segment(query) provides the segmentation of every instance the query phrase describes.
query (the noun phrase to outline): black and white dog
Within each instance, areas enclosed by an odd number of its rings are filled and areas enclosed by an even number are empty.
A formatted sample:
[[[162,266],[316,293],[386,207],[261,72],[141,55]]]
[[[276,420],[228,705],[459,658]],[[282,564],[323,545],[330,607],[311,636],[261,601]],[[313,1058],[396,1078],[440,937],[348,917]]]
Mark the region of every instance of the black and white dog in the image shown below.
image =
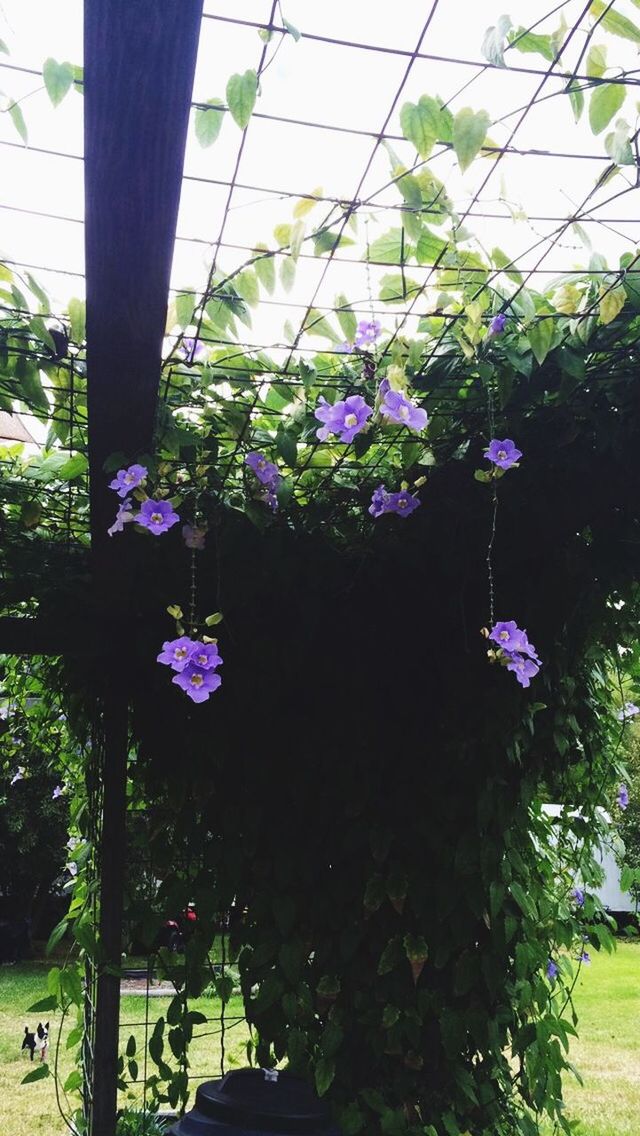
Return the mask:
[[[30,1032],[28,1026],[25,1026],[24,1037],[21,1049],[30,1051],[30,1059],[33,1061],[35,1050],[39,1052],[41,1061],[45,1061],[48,1044],[49,1022],[43,1025],[40,1021],[35,1032]]]

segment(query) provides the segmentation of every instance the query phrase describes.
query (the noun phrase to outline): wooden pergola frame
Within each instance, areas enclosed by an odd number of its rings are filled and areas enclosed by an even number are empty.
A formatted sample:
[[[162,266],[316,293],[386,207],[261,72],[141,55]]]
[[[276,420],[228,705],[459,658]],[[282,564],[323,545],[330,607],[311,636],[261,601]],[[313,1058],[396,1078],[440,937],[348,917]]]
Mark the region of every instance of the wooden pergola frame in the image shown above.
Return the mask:
[[[114,494],[108,490],[103,462],[116,450],[135,457],[152,449],[172,260],[203,0],[84,0],[85,212],[88,422],[94,626],[77,627],[35,619],[0,619],[0,651],[19,654],[94,654],[104,667],[103,726],[105,751],[100,862],[100,938],[104,962],[98,974],[93,1084],[88,1087],[90,1136],[113,1136],[116,1120],[121,938],[124,881],[128,715],[126,672],[116,645],[135,632],[135,587],[126,546],[110,540],[106,531],[114,515]]]

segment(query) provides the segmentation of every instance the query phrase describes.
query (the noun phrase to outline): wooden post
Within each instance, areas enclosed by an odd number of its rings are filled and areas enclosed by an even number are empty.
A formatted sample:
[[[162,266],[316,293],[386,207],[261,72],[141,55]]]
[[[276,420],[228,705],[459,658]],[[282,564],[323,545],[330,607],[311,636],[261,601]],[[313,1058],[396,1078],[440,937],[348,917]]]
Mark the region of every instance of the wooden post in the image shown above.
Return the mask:
[[[134,565],[129,542],[106,536],[119,501],[108,487],[103,463],[110,454],[121,450],[131,462],[152,448],[169,282],[203,0],[85,0],[85,162],[88,422],[95,636],[105,661],[104,741],[105,749],[101,848],[100,938],[108,963],[120,964],[123,884],[126,858],[125,845],[127,749],[126,651],[121,648],[135,632],[137,587],[145,585],[139,564]],[[113,1136],[115,1130],[119,1015],[119,979],[102,968],[98,978],[90,1117],[90,1136]]]

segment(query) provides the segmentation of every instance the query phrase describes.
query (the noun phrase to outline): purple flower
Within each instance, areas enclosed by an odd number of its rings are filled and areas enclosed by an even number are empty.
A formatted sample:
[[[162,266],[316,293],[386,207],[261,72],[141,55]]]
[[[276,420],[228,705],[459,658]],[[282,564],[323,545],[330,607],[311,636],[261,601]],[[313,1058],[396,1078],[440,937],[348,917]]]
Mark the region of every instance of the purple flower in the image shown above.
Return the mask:
[[[63,789],[61,785],[56,785],[52,793],[52,799],[55,800],[59,798],[63,795]]]
[[[194,665],[189,665],[182,671],[174,676],[172,682],[181,687],[194,702],[199,703],[208,699],[211,693],[221,685],[221,677],[212,669],[206,670]]]
[[[354,349],[354,344],[348,341],[344,341],[343,343],[336,345],[334,349],[336,353],[340,353],[351,354]]]
[[[629,797],[626,784],[622,783],[619,786],[617,797],[617,804],[620,809],[624,811],[628,807],[629,801]]]
[[[217,668],[223,661],[219,654],[217,644],[215,643],[204,643],[197,641],[192,645],[193,649],[189,659],[189,665],[197,667],[203,670],[208,670]]]
[[[521,451],[519,451],[512,440],[507,438],[503,440],[495,439],[491,441],[489,446],[484,452],[484,456],[498,467],[504,470],[511,468],[516,465],[519,459],[523,456]]]
[[[181,519],[168,501],[147,499],[143,503],[139,512],[135,518],[138,524],[142,525],[155,535],[159,535],[165,532]]]
[[[420,504],[420,500],[415,496],[406,491],[401,491],[389,494],[386,511],[391,512],[404,517],[409,516]]]
[[[634,717],[640,713],[640,709],[637,705],[630,701],[627,701],[622,708],[617,712],[617,721],[624,721]]]
[[[504,652],[508,660],[506,669],[514,673],[518,682],[524,689],[529,687],[531,678],[538,674],[540,667],[534,663],[532,659],[524,657],[516,652],[512,653]]]
[[[157,657],[157,661],[161,664],[170,666],[176,671],[180,672],[187,666],[190,661],[191,656],[195,647],[201,645],[196,643],[186,636],[182,636],[172,641],[164,641],[162,651]]]
[[[373,493],[368,512],[375,518],[387,513],[394,513],[403,517],[409,516],[421,503],[418,497],[413,495],[406,490],[401,490],[393,493],[386,490],[385,485],[380,485]]]
[[[585,900],[585,894],[582,889],[578,887],[574,887],[571,894],[574,900],[577,907],[583,907]]]
[[[514,620],[497,622],[489,635],[489,639],[493,641],[501,648],[507,652],[524,651],[524,644],[529,646],[525,631],[519,629]]]
[[[19,765],[16,771],[11,779],[10,784],[12,786],[16,783],[24,778],[25,768]]]
[[[144,481],[148,474],[147,469],[141,465],[133,464],[127,469],[122,469],[118,471],[116,476],[109,484],[109,488],[115,490],[121,498],[125,498],[130,491],[138,486]]]
[[[548,961],[546,969],[546,976],[550,981],[554,981],[559,973],[559,969],[556,963],[550,958]]]
[[[131,509],[132,503],[130,498],[126,498],[119,506],[114,522],[107,530],[109,536],[113,536],[115,533],[122,532],[125,524],[133,521],[134,515]]]
[[[409,429],[419,432],[426,428],[429,419],[425,410],[416,406],[411,400],[406,398],[401,392],[388,388],[384,389],[381,383],[380,392],[383,396],[383,400],[380,406],[380,414],[392,422],[402,425],[406,425]]]
[[[250,467],[260,482],[265,485],[271,486],[277,483],[280,478],[280,474],[276,465],[266,459],[264,455],[256,452],[248,455],[245,459],[246,464]]]
[[[355,346],[360,349],[374,344],[381,332],[381,324],[375,320],[369,321],[359,321],[355,338]]]
[[[179,345],[177,349],[182,355],[184,359],[196,360],[203,357],[206,353],[206,349],[200,341],[192,337],[183,337],[182,341]]]
[[[590,955],[587,951],[583,951],[579,957],[578,956],[578,961],[586,965],[589,965],[591,961]]]
[[[381,484],[378,488],[374,490],[368,511],[375,519],[387,512],[387,507],[389,498],[389,494],[384,485]]]
[[[489,325],[487,335],[493,337],[503,333],[507,320],[506,314],[500,313],[494,316]]]
[[[317,432],[317,436],[320,441],[325,441],[330,434],[339,434],[341,442],[350,443],[353,439],[365,426],[373,411],[365,402],[361,395],[353,395],[344,400],[340,400],[331,406],[322,395],[319,404],[315,411],[315,417],[324,424]]]
[[[274,486],[266,486],[264,490],[260,495],[260,498],[274,513],[278,511],[279,505],[277,494],[275,491]]]
[[[206,529],[186,524],[182,527],[182,534],[187,548],[198,550],[203,550],[205,546]]]

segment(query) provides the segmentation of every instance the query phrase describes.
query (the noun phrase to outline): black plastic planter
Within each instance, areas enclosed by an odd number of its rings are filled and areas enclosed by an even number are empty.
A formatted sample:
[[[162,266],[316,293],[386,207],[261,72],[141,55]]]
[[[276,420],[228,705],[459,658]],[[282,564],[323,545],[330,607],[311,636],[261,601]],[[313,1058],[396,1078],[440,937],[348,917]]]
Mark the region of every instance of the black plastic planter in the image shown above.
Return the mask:
[[[229,1072],[220,1080],[204,1082],[196,1091],[195,1106],[169,1130],[167,1136],[261,1136],[264,1132],[282,1136],[340,1136],[339,1130],[332,1125],[328,1109],[314,1094],[307,1082],[288,1073],[251,1069]]]

